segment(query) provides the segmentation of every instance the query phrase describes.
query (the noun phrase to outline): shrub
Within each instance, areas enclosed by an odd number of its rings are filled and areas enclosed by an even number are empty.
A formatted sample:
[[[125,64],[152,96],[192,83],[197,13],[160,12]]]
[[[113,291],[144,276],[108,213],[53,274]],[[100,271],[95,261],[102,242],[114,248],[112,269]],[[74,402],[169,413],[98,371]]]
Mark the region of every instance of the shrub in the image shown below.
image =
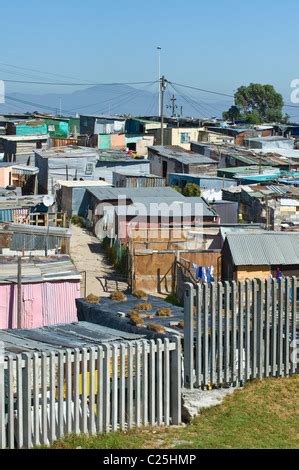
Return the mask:
[[[144,291],[140,290],[137,290],[132,293],[135,297],[136,297],[143,300],[147,300],[148,296]]]
[[[150,323],[147,325],[147,329],[152,330],[150,331],[155,331],[157,333],[164,333],[165,331],[165,327],[161,325],[154,323]]]
[[[71,223],[74,225],[76,225],[82,228],[84,228],[85,224],[84,218],[80,216],[76,215],[73,215],[71,218]]]
[[[127,299],[126,295],[123,292],[119,291],[115,291],[111,292],[110,298],[115,301],[119,301],[118,302],[122,301],[126,301]]]
[[[130,320],[133,325],[136,326],[142,326],[144,323],[144,319],[139,316],[132,316]]]
[[[156,315],[160,317],[170,317],[172,312],[173,311],[169,308],[161,308],[156,311]]]
[[[98,296],[92,295],[94,294],[89,294],[86,298],[85,300],[90,303],[96,304],[99,303],[100,299],[100,297]]]
[[[140,316],[140,315],[139,311],[135,310],[130,310],[127,312],[127,316],[130,318],[134,316]]]
[[[178,306],[183,306],[182,304],[174,293],[170,294],[165,298],[165,301],[173,305]]]
[[[135,305],[135,309],[138,310],[144,311],[148,311],[152,310],[152,305],[150,303],[146,302],[145,302],[143,303],[142,303]]]

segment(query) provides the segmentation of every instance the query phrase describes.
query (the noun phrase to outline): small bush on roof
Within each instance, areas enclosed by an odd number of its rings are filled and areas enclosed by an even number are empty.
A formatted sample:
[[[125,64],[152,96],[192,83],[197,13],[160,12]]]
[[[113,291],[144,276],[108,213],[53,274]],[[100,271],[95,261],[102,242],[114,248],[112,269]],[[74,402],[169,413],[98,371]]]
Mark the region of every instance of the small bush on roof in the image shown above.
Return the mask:
[[[173,311],[169,308],[161,308],[156,311],[156,315],[160,317],[170,317],[172,312]]]
[[[99,303],[100,299],[100,297],[98,296],[92,295],[94,294],[90,294],[86,297],[86,301],[90,303],[96,304]]]
[[[144,311],[148,311],[152,310],[152,304],[148,303],[149,302],[145,302],[143,303],[142,303],[135,305],[135,309],[138,310]]]
[[[133,292],[133,295],[138,298],[143,300],[147,300],[148,296],[144,291],[140,290],[137,290]]]
[[[147,329],[152,330],[150,331],[155,331],[157,333],[164,333],[165,331],[165,327],[161,325],[154,323],[150,323],[147,325]]]
[[[139,316],[132,316],[130,319],[131,323],[135,326],[142,326],[144,323],[144,319]]]
[[[123,292],[119,291],[115,291],[111,292],[110,298],[113,300],[118,301],[126,301],[127,299],[126,295]]]

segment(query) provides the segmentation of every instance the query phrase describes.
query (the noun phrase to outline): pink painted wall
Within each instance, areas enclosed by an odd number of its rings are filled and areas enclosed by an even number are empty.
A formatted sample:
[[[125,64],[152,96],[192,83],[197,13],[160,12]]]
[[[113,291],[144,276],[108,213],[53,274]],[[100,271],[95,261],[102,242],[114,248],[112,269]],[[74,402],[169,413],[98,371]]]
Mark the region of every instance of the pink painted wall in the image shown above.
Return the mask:
[[[124,149],[125,147],[125,135],[123,134],[111,134],[110,136],[111,140],[111,144],[110,148],[113,149]]]
[[[10,179],[9,177],[12,170],[12,166],[7,166],[0,168],[0,187],[5,187],[9,185],[10,183]]]
[[[26,284],[22,284],[22,328],[35,328],[57,324],[69,323],[77,321],[77,312],[75,303],[75,299],[80,297],[80,281],[75,280],[73,281],[53,282]],[[13,284],[0,284],[0,329],[17,328],[17,285]]]

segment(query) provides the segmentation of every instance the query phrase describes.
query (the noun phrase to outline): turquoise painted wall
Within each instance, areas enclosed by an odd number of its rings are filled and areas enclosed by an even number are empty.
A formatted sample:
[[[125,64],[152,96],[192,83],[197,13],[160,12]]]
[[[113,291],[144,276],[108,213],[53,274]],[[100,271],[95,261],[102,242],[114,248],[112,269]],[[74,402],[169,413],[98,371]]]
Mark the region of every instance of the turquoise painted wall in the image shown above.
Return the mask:
[[[101,134],[99,135],[98,136],[98,148],[101,149],[105,150],[110,149],[111,145],[111,139],[109,134]]]
[[[45,124],[41,124],[36,126],[24,125],[17,125],[16,128],[16,135],[43,135],[48,133],[47,125]]]

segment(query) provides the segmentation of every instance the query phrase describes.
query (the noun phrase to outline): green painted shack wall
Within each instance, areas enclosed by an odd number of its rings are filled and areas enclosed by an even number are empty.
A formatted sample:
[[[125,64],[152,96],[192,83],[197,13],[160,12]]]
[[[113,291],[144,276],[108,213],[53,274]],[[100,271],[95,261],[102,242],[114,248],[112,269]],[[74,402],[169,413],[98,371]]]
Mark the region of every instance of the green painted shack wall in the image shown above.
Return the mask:
[[[99,134],[98,137],[98,148],[101,149],[110,149],[111,145],[111,138],[109,134]]]
[[[16,125],[16,135],[43,135],[47,134],[48,131],[47,126],[46,124],[40,124],[35,126],[25,125],[27,124]]]

